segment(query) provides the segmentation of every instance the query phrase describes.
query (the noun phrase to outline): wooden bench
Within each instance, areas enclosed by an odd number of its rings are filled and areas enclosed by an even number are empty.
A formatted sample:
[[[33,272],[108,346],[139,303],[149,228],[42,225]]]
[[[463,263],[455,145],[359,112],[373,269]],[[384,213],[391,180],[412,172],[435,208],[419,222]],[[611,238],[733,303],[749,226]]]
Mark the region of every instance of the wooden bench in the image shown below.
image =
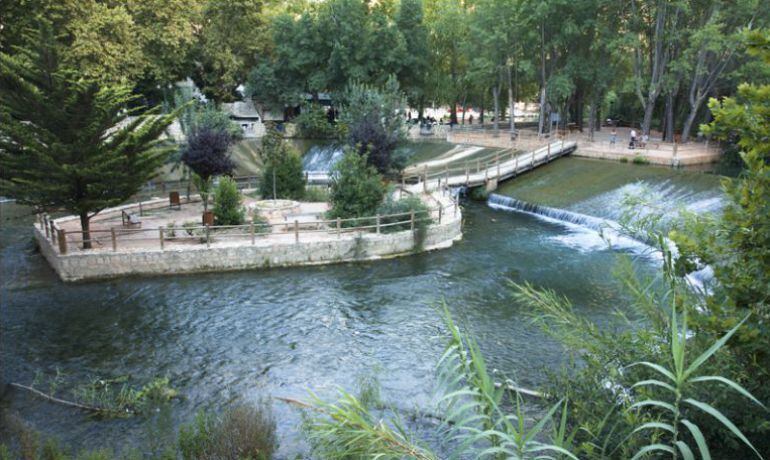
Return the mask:
[[[136,214],[129,214],[125,210],[121,211],[122,223],[123,227],[130,228],[141,228],[141,221]]]

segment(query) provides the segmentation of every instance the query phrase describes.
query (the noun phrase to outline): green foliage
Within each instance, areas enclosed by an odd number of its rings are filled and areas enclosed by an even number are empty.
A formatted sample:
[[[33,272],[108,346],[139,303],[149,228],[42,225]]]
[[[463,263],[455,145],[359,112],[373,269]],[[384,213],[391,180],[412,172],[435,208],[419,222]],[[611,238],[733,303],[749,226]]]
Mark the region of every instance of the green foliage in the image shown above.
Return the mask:
[[[414,212],[414,238],[415,242],[414,249],[416,252],[422,250],[429,226],[432,222],[430,211],[426,205],[419,197],[411,196],[397,200],[394,199],[393,194],[388,194],[384,202],[377,210],[377,214],[382,215],[390,215],[397,214],[397,216],[381,218],[381,232],[386,233],[407,230],[411,230],[411,213]]]
[[[179,442],[179,450],[184,460],[214,459],[239,460],[268,460],[272,458],[277,445],[275,421],[270,407],[266,402],[261,401],[254,405],[240,405],[229,409],[220,417],[210,413],[200,412],[193,423],[180,427]]]
[[[633,157],[632,162],[633,164],[640,165],[646,165],[650,164],[650,161],[646,158],[642,156],[638,155],[637,155]]]
[[[336,125],[329,122],[326,112],[326,109],[322,106],[314,104],[306,104],[300,115],[293,120],[296,125],[298,137],[309,139],[332,139],[338,137],[338,131]]]
[[[52,30],[44,28],[35,35],[38,41],[36,48],[19,50],[15,56],[0,52],[0,179],[4,194],[40,209],[63,209],[80,216],[82,231],[88,232],[90,218],[103,209],[120,204],[136,193],[158,170],[172,149],[158,138],[173,120],[177,114],[155,115],[148,112],[129,119],[136,111],[126,107],[137,99],[127,87],[114,87],[82,82],[79,74],[67,71],[60,66],[56,51],[51,45]]]
[[[263,163],[262,180],[260,184],[261,195],[265,198],[298,200],[303,198],[305,190],[305,178],[301,159],[297,151],[287,144],[280,132],[271,128],[263,138],[259,153]]]
[[[308,185],[305,189],[303,200],[309,202],[325,202],[329,200],[329,188],[325,186],[312,186]]]
[[[440,458],[414,442],[404,428],[396,421],[377,420],[365,405],[354,396],[340,389],[340,399],[334,403],[328,403],[314,396],[308,412],[305,416],[303,427],[306,436],[310,442],[315,456],[324,459],[359,458],[378,458],[392,460],[407,458],[419,460],[434,460]]]
[[[214,191],[214,206],[213,211],[216,225],[239,225],[243,224],[245,217],[245,209],[242,205],[242,197],[236,183],[231,177],[221,177]]]
[[[397,148],[405,139],[404,110],[406,105],[404,97],[395,78],[392,75],[382,89],[360,84],[352,84],[347,90],[341,118],[347,127],[347,144],[366,157],[369,164],[373,165],[382,175],[395,175],[406,166],[406,157],[396,154]]]
[[[164,230],[164,237],[167,239],[172,239],[176,238],[176,223],[173,221],[166,225],[166,226]]]
[[[346,149],[342,159],[334,166],[331,173],[330,196],[331,208],[326,216],[331,219],[339,218],[344,219],[374,216],[383,199],[385,192],[385,187],[382,182],[382,178],[372,166],[367,165],[366,156],[362,156],[352,149]],[[355,226],[356,221],[348,221],[343,224],[349,226]]]

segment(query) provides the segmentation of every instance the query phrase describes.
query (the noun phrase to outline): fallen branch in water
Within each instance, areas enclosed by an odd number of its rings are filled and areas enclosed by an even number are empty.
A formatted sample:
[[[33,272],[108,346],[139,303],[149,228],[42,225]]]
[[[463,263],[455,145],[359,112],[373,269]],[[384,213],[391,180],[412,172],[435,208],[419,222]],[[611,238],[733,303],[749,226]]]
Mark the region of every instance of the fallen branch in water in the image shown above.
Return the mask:
[[[52,395],[47,394],[30,386],[20,384],[12,382],[8,384],[13,387],[25,390],[54,403],[76,408],[90,412],[106,414],[114,414],[118,412],[111,409],[95,406],[87,405],[79,403],[58,398]],[[126,410],[133,415],[133,411]]]
[[[531,390],[519,387],[508,382],[505,383],[495,382],[495,387],[500,388],[502,387],[507,390],[512,391],[526,395],[535,397],[540,398],[545,398],[548,396],[541,392],[535,390]]]

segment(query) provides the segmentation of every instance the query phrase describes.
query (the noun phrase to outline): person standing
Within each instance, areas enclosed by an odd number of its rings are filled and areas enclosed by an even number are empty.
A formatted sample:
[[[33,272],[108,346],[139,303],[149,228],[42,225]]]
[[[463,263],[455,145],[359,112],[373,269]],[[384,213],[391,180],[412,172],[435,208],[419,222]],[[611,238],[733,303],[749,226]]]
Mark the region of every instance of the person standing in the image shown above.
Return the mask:
[[[473,120],[474,118],[472,114],[470,115],[469,116],[469,124],[471,125],[473,124]]]
[[[637,133],[635,129],[632,128],[630,134],[630,140],[629,147],[630,149],[634,149],[636,144]]]
[[[613,126],[610,137],[610,147],[613,148],[614,148],[616,143],[617,137],[617,132],[615,128]]]

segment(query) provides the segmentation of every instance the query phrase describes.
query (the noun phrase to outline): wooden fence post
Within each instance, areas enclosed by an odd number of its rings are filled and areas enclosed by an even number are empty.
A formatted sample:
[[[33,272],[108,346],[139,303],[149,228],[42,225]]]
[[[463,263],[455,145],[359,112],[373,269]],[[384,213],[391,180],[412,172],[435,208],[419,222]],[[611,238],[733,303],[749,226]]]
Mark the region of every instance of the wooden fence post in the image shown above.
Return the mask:
[[[439,205],[438,214],[439,215],[438,222],[440,224],[442,223],[442,219],[443,207],[442,205]]]
[[[143,214],[143,210],[142,203],[143,202],[139,201],[139,215],[142,216]]]
[[[376,217],[376,233],[379,234],[380,234],[381,230],[380,228],[381,222],[380,214],[377,214]]]
[[[410,217],[411,231],[414,231],[415,225],[415,214],[414,210],[411,210],[410,213]]]
[[[250,225],[250,229],[251,245],[254,245],[255,243],[255,226],[253,220]]]
[[[160,248],[163,252],[164,248],[164,227],[162,226],[160,227],[159,228],[159,236]]]
[[[58,233],[57,237],[59,246],[59,250],[61,254],[66,254],[67,252],[67,247],[66,234],[65,230],[61,229],[57,229],[57,233]]]
[[[294,224],[295,242],[296,243],[300,242],[299,241],[299,225],[298,220],[295,219]]]
[[[341,218],[339,217],[337,217],[336,225],[338,238],[341,237]]]
[[[50,238],[50,232],[48,216],[47,214],[44,214],[43,219],[44,222],[43,226],[45,231],[46,237],[46,238]]]
[[[115,229],[113,226],[111,229],[111,239],[113,252],[115,252],[117,249],[117,242]]]
[[[56,243],[56,230],[55,225],[53,220],[49,220],[49,225],[50,229],[51,237],[52,242]]]
[[[206,227],[206,242],[207,248],[210,248],[210,225],[207,224]]]

